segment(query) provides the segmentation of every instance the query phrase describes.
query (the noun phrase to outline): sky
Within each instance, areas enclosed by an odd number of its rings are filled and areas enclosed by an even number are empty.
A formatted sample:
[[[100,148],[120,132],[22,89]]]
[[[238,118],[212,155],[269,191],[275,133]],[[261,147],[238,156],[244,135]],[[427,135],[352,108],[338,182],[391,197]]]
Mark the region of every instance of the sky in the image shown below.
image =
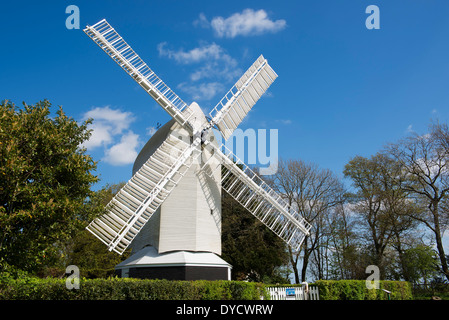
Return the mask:
[[[159,126],[172,118],[81,30],[87,25],[92,25],[105,18],[164,82],[188,104],[195,100],[206,113],[211,110],[259,55],[263,54],[279,77],[254,107],[239,127],[243,130],[277,130],[277,156],[286,159],[301,159],[331,170],[341,177],[345,164],[356,155],[369,157],[379,151],[389,142],[395,142],[413,132],[425,133],[431,120],[449,121],[449,2],[445,0],[385,0],[247,1],[72,1],[3,1],[0,5],[2,16],[0,20],[0,100],[8,99],[18,105],[24,102],[30,105],[47,98],[55,108],[62,106],[67,115],[80,122],[92,117],[93,136],[85,144],[87,151],[98,163],[97,173],[101,180],[95,187],[126,181],[131,177],[133,161],[142,147]],[[370,4],[378,7],[378,29],[369,29],[373,11],[365,11]],[[66,28],[74,22],[70,5],[75,5],[79,10],[79,28]]]

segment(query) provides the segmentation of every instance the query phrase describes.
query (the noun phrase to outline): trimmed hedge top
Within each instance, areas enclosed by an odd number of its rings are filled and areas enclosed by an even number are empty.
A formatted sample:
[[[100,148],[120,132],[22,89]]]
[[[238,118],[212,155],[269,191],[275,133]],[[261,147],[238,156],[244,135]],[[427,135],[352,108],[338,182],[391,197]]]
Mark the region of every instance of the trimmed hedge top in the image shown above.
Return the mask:
[[[260,283],[237,281],[210,281],[204,280],[188,281],[150,280],[126,278],[90,279],[80,279],[79,289],[66,289],[66,279],[25,277],[16,279],[0,274],[0,300],[250,300],[271,299],[264,284]],[[397,281],[379,281],[380,289],[367,289],[364,280],[319,280],[310,285],[319,287],[320,300],[389,300],[408,300],[412,299],[411,285],[407,282]],[[389,296],[383,289],[390,291]]]
[[[264,299],[269,299],[263,284],[237,281],[209,281],[203,280],[191,281],[148,280],[125,278],[91,279],[80,279],[79,289],[67,289],[65,279],[44,278],[26,278],[22,279],[0,279],[0,299],[7,300],[259,300],[263,295]]]
[[[412,292],[412,288],[409,282],[399,281],[379,281],[379,289],[367,289],[365,280],[319,280],[315,282],[319,289],[320,299],[325,300],[389,300],[387,299],[396,300],[409,300],[413,298]],[[383,290],[385,290],[392,292],[389,294]]]

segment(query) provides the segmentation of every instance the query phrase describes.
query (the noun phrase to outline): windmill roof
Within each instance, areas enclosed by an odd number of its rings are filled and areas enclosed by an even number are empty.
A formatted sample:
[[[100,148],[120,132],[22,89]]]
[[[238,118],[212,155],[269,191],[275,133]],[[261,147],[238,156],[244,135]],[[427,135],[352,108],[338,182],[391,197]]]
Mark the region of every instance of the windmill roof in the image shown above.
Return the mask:
[[[151,246],[147,246],[119,264],[114,267],[117,269],[139,265],[139,267],[150,266],[204,266],[231,267],[231,265],[222,259],[216,254],[209,252],[176,251],[159,254],[155,248]]]

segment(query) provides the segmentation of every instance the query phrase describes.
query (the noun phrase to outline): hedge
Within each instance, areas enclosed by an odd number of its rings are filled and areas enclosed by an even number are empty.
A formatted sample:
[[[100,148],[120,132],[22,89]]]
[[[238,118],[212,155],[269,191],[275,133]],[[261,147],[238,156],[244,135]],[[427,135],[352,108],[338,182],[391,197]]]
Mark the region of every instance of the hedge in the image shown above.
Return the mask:
[[[79,289],[66,289],[65,279],[47,278],[43,279],[30,277],[15,279],[0,277],[0,300],[258,300],[263,296],[264,300],[269,298],[263,284],[238,281],[208,281],[204,280],[194,281],[143,280],[139,279],[123,278],[93,279],[80,279]]]
[[[264,284],[251,282],[221,280],[217,281],[209,281],[203,280],[187,281],[151,280],[112,277],[105,279],[90,279],[80,278],[80,289],[66,289],[66,279],[48,278],[41,278],[26,276],[13,277],[0,272],[0,300],[249,300],[270,299],[269,295]],[[309,286],[318,286],[320,300],[387,300],[389,295],[381,289],[391,291],[390,300],[412,300],[412,289],[410,283],[399,281],[379,281],[380,290],[367,289],[364,280],[319,280]]]
[[[314,283],[319,289],[320,300],[388,300],[389,298],[392,300],[408,300],[413,299],[412,288],[409,282],[401,281],[379,281],[379,289],[367,289],[365,280],[319,280]],[[381,290],[384,289],[391,292],[390,298],[385,291]]]

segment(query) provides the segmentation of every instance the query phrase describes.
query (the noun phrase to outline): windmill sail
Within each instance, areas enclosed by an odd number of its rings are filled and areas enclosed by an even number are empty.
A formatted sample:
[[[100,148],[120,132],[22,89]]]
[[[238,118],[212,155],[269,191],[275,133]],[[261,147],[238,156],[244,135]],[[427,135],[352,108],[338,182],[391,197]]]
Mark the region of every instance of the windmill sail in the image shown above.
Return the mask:
[[[220,160],[222,175],[222,188],[276,234],[295,250],[298,250],[305,236],[308,235],[311,225],[294,210],[270,187],[255,173],[239,159],[228,149],[223,145],[218,149],[214,149],[214,155]],[[212,177],[213,171],[220,167],[208,168],[206,166],[213,157],[203,165],[204,170],[208,170],[207,174]],[[224,148],[224,153],[219,150]]]
[[[268,64],[267,60],[261,55],[243,75],[220,101],[210,113],[211,120],[212,125],[216,124],[225,139],[228,139],[254,105],[267,90],[277,77],[277,75]]]
[[[114,197],[106,207],[107,213],[95,219],[86,228],[111,249],[121,255],[141,229],[170,193],[191,165],[192,161],[192,155],[199,143],[190,145],[175,137],[170,135],[128,182]]]
[[[103,19],[94,25],[85,27],[84,32],[121,67],[160,105],[180,124],[192,133],[192,127],[188,122],[189,118],[192,114],[186,103],[177,96],[147,65],[134,51],[105,19]]]

